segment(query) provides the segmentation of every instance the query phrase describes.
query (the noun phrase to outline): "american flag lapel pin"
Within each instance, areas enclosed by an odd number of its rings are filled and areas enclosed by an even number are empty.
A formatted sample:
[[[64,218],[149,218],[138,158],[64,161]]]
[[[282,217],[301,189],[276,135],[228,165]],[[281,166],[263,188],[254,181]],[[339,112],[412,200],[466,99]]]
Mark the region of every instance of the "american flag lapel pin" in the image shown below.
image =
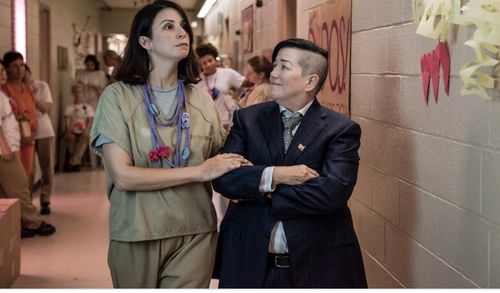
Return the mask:
[[[299,150],[302,151],[305,149],[305,146],[301,144],[299,144],[298,147]]]

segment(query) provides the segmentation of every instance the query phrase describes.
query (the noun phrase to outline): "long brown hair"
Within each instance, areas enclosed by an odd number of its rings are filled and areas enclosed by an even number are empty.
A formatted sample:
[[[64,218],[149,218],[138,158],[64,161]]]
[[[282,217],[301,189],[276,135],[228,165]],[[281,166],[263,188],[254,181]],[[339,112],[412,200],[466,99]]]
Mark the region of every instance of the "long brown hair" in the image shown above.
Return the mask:
[[[154,19],[159,12],[166,8],[170,8],[175,9],[179,13],[186,24],[185,31],[188,33],[190,46],[188,56],[180,61],[178,65],[178,78],[184,81],[186,85],[199,82],[200,69],[194,53],[192,49],[193,33],[187,16],[183,9],[177,4],[171,1],[156,1],[151,4],[145,6],[135,16],[132,24],[128,42],[125,49],[123,62],[119,68],[116,76],[116,80],[129,84],[136,85],[141,85],[147,83],[148,78],[151,71],[150,60],[148,53],[139,43],[139,36],[152,37],[152,27]]]

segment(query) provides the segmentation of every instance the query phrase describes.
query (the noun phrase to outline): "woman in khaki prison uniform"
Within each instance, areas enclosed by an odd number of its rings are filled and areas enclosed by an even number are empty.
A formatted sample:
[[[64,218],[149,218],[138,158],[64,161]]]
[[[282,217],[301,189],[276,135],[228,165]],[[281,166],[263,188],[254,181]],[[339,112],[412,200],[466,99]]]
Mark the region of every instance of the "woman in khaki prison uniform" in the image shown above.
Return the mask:
[[[186,13],[175,3],[168,1],[156,1],[141,9],[134,18],[123,62],[117,74],[118,81],[108,86],[101,95],[91,132],[91,147],[98,154],[103,157],[107,179],[107,191],[110,201],[110,217],[109,221],[110,237],[108,260],[114,287],[208,287],[214,263],[217,232],[215,211],[211,202],[211,180],[243,165],[251,165],[243,157],[233,154],[215,155],[223,141],[224,134],[214,105],[210,96],[195,89],[192,84],[198,82],[199,70],[191,47],[193,35]]]

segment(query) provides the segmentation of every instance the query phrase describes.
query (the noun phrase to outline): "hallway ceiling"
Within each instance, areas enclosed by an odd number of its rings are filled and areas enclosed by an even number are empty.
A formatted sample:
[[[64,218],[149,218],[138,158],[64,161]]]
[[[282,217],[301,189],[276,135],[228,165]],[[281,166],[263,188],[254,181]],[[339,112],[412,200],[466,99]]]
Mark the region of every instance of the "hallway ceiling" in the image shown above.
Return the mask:
[[[143,6],[149,2],[154,2],[151,0],[103,0],[107,5],[110,9],[117,8],[123,8],[130,9],[139,8]],[[178,1],[174,1],[177,3],[186,10],[194,10],[198,9],[201,5],[202,0],[176,0]]]

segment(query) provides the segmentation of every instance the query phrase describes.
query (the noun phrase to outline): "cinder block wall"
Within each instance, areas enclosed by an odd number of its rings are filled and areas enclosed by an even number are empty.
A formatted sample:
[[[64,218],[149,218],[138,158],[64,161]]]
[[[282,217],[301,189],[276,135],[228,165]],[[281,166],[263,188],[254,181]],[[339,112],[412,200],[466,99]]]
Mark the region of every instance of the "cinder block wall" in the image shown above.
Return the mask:
[[[449,36],[451,64],[450,96],[446,96],[441,78],[438,104],[430,92],[429,105],[424,102],[420,69],[420,55],[433,49],[438,42],[415,34],[416,26],[411,21],[411,0],[353,0],[353,10],[351,104],[352,118],[362,126],[361,164],[358,183],[350,203],[361,244],[370,287],[500,287],[500,171],[500,99],[488,101],[476,96],[460,96],[461,79],[457,76],[460,66],[474,57],[473,50],[462,43],[471,36],[472,29],[452,27]]]

